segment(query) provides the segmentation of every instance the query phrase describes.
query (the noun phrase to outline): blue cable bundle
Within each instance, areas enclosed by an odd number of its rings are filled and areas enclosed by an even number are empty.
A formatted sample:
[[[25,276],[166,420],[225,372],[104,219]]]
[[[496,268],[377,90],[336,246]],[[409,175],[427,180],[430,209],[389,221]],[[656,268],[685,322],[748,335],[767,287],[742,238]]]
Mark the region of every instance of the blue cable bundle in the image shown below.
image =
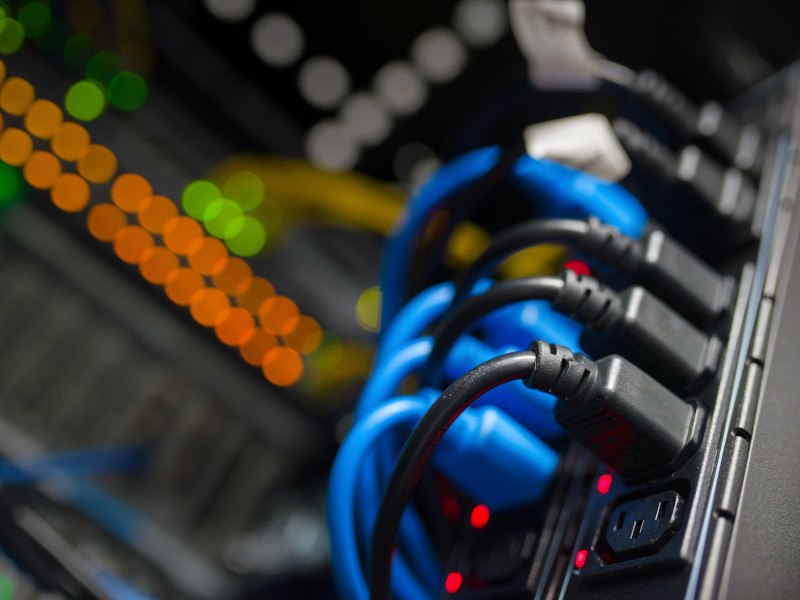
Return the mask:
[[[339,451],[331,473],[328,497],[329,525],[335,581],[343,598],[365,600],[369,597],[364,564],[379,503],[405,435],[415,425],[441,391],[433,388],[419,389],[414,395],[396,396],[402,383],[425,365],[434,341],[424,334],[446,314],[452,303],[456,287],[450,282],[434,285],[403,305],[410,258],[420,232],[436,210],[497,167],[502,153],[498,146],[472,151],[441,168],[411,199],[404,217],[387,243],[382,274],[382,334],[372,374],[359,397],[352,429]],[[558,464],[558,453],[547,444],[563,434],[553,417],[554,396],[529,389],[518,381],[490,391],[457,419],[431,459],[441,474],[470,499],[497,511],[535,502],[545,494]],[[533,202],[539,215],[565,217],[596,216],[633,238],[641,235],[648,217],[636,199],[622,187],[553,162],[533,159],[526,155],[516,160],[509,175],[517,187]],[[480,324],[481,337],[465,333],[456,341],[443,366],[444,379],[451,382],[476,366],[501,353],[525,348],[531,341],[542,337],[577,349],[582,326],[553,310],[547,301],[528,301],[497,310],[483,318]],[[421,517],[413,507],[407,510],[401,523],[391,582],[393,594],[403,600],[439,597],[444,580],[436,549],[428,536]],[[493,284],[482,279],[471,292],[479,295]]]

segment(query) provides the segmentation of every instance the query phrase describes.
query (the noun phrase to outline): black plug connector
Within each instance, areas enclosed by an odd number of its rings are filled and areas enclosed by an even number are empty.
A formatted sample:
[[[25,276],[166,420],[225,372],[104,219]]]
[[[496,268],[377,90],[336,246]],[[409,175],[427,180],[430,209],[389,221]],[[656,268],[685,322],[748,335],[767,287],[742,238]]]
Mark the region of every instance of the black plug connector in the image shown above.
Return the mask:
[[[574,354],[567,348],[537,341],[529,348],[537,355],[534,371],[524,382],[528,387],[553,393],[561,398],[555,408],[556,420],[604,462],[624,477],[639,478],[674,470],[688,458],[699,442],[705,413],[698,405],[682,400],[641,370],[620,356],[608,356],[593,362],[581,354]]]
[[[521,379],[528,387],[556,394],[560,399],[556,406],[556,417],[573,435],[622,476],[628,478],[644,478],[678,468],[699,444],[705,412],[699,406],[683,401],[621,357],[613,356],[594,362],[563,347],[540,341],[534,343],[529,350],[502,355],[478,366],[451,384],[431,406],[415,427],[401,451],[383,497],[375,523],[370,560],[370,597],[376,600],[388,599],[392,554],[404,509],[415,490],[437,445],[460,414],[489,390],[506,382]]]
[[[742,243],[754,239],[757,235],[752,226],[755,210],[757,193],[755,188],[748,178],[737,168],[725,168],[697,147],[692,145],[683,147],[676,155],[652,136],[625,119],[615,119],[614,131],[635,165],[664,185],[669,194],[670,202],[651,203],[650,209],[661,222],[678,225],[689,215],[704,227],[724,227],[734,243]]]
[[[708,381],[719,365],[723,348],[719,338],[706,336],[644,288],[636,286],[629,288],[617,294],[603,287],[592,278],[565,271],[564,276],[565,284],[553,300],[552,305],[555,309],[589,325],[581,338],[581,346],[592,356],[618,354],[629,359],[671,389],[683,394],[692,393]]]
[[[705,143],[721,159],[738,168],[756,174],[760,171],[762,161],[761,133],[758,127],[752,124],[744,125],[740,124],[715,101],[708,101],[698,108],[679,90],[655,71],[646,70],[636,75],[629,87],[634,96],[677,132],[678,137],[684,141],[694,141]]]
[[[710,325],[731,306],[734,288],[734,278],[723,277],[663,231],[655,228],[648,230],[639,242],[624,235],[614,228],[590,217],[587,232],[578,241],[576,248],[602,260],[623,274],[630,274],[633,281],[645,287],[692,322],[702,326]]]

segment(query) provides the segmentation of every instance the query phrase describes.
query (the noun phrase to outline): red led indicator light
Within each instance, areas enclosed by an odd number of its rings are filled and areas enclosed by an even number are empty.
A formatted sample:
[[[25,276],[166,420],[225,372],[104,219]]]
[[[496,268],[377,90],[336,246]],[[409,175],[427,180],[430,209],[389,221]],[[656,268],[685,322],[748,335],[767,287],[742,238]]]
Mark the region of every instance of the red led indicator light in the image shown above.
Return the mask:
[[[584,261],[576,259],[572,259],[565,263],[564,268],[571,270],[578,275],[582,275],[589,276],[591,273],[588,265]]]
[[[484,527],[488,524],[490,517],[490,509],[485,505],[480,504],[475,506],[472,511],[470,517],[470,522],[473,528],[480,529]]]
[[[585,564],[588,555],[588,551],[586,549],[582,549],[577,552],[575,559],[575,567],[580,570]]]
[[[601,494],[606,494],[609,492],[612,482],[612,476],[609,474],[604,474],[599,477],[597,484],[597,491]]]
[[[445,582],[445,591],[449,594],[455,594],[460,588],[463,582],[463,578],[461,574],[456,572],[452,572],[447,575]]]

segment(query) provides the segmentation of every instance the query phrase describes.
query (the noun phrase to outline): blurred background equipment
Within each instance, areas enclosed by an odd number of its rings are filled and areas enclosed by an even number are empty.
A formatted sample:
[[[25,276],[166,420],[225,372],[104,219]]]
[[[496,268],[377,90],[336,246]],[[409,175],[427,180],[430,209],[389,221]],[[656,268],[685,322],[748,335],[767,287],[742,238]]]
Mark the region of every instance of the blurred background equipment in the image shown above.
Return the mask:
[[[732,401],[759,387],[751,372],[766,360],[743,347],[769,323],[753,306],[762,290],[778,315],[777,266],[791,240],[789,218],[774,211],[794,201],[798,38],[799,5],[787,1],[509,0],[291,2],[244,0],[1,0],[0,5],[0,559],[0,599],[141,599],[360,598],[381,585],[400,598],[596,598],[638,590],[630,565],[662,574],[658,553],[594,533],[638,511],[644,483],[617,478],[626,468],[596,450],[610,470],[568,438],[588,439],[551,395],[516,382],[489,393],[445,436],[398,532],[398,555],[391,578],[369,581],[374,523],[403,441],[442,390],[472,367],[541,338],[589,355],[603,370],[603,356],[618,353],[671,400],[699,402],[697,427],[646,483],[658,510],[672,510],[669,531],[652,534],[668,562],[683,579],[658,582],[675,597],[722,597],[736,586],[721,575],[732,530],[737,512],[695,492],[713,484],[733,496],[744,476],[741,445],[752,443],[756,402]],[[738,455],[720,443],[734,418]],[[580,294],[608,300],[602,311]]]

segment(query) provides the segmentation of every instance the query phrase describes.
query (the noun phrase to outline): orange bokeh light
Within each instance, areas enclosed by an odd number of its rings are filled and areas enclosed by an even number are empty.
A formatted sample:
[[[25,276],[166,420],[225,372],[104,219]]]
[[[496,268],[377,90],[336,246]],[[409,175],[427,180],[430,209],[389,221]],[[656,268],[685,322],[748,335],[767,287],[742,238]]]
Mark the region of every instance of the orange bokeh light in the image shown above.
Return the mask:
[[[61,174],[61,163],[59,159],[49,152],[37,150],[33,152],[23,168],[23,175],[26,181],[33,187],[42,190],[50,189],[54,185]]]
[[[88,204],[90,197],[90,190],[89,186],[85,180],[79,176],[72,173],[62,173],[56,180],[51,189],[50,193],[53,204],[62,210],[69,212],[78,212],[84,209]]]
[[[230,302],[227,296],[222,292],[214,288],[204,288],[195,292],[192,296],[190,302],[190,311],[194,319],[199,323],[209,327],[214,326],[222,311],[230,307]]]
[[[179,216],[168,220],[164,225],[162,235],[165,245],[176,254],[183,255],[187,254],[189,248],[192,242],[199,238],[203,237],[203,232],[202,228],[196,221],[189,217],[183,216]]]
[[[100,241],[109,242],[113,241],[117,231],[127,224],[127,220],[124,214],[116,206],[109,204],[100,204],[95,206],[91,209],[87,218],[88,229],[93,236]]]
[[[139,264],[145,251],[152,247],[154,243],[152,237],[147,231],[140,227],[135,225],[127,225],[116,232],[113,243],[114,250],[118,257],[125,262],[131,264]]]

